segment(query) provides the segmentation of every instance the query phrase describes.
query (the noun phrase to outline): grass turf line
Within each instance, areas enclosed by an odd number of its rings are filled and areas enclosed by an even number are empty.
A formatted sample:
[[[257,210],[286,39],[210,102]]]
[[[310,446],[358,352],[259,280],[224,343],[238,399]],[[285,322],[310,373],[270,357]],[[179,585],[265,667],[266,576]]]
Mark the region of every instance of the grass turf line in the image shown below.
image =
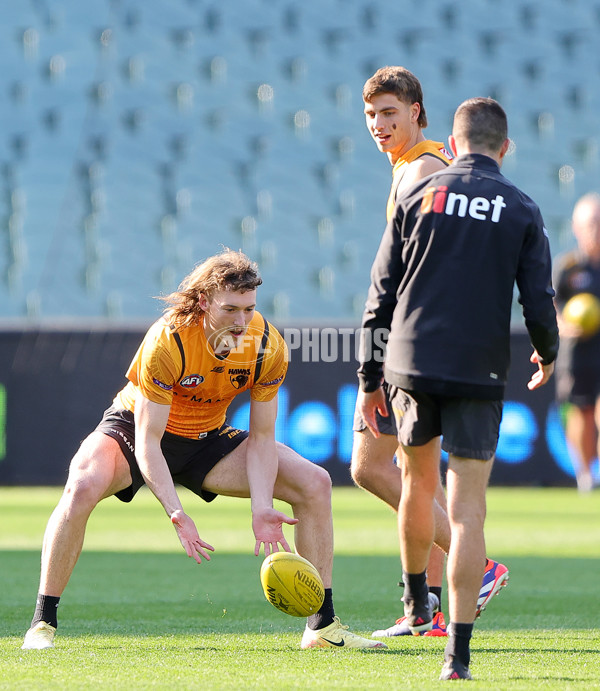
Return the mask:
[[[20,646],[31,615],[39,572],[39,549],[46,521],[61,492],[56,489],[7,489],[0,489],[0,541],[2,617],[0,621],[0,689],[58,688],[89,689],[102,685],[114,689],[137,688],[193,689],[200,688],[328,688],[363,689],[444,687],[438,680],[445,639],[405,638],[388,640],[390,651],[300,651],[298,647],[304,620],[284,616],[265,602],[257,575],[263,558],[254,558],[248,501],[220,498],[210,506],[183,492],[184,505],[196,520],[201,536],[217,547],[211,563],[198,566],[185,556],[159,504],[145,491],[127,507],[112,499],[103,502],[92,516],[83,553],[61,603],[58,647],[49,651],[20,651]],[[486,535],[490,555],[505,562],[511,570],[511,582],[478,621],[472,648],[473,689],[571,689],[600,688],[600,605],[596,594],[600,549],[600,494],[578,495],[574,490],[490,489]],[[337,612],[353,631],[365,634],[400,617],[399,564],[394,514],[379,502],[354,488],[335,488],[334,497],[336,548],[334,591]]]

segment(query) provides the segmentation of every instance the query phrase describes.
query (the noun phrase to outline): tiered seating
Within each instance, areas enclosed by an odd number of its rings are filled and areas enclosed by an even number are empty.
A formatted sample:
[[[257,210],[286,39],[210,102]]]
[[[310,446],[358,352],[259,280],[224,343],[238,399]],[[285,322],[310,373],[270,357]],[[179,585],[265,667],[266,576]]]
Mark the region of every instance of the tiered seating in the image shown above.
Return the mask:
[[[446,141],[456,106],[471,95],[493,95],[507,108],[514,150],[505,163],[505,173],[538,201],[544,214],[555,253],[571,245],[569,218],[575,198],[591,189],[600,189],[597,118],[600,101],[594,55],[600,16],[593,2],[578,0],[525,1],[509,4],[478,0],[456,3],[415,0],[390,6],[379,0],[323,0],[317,4],[252,0],[213,3],[206,0],[99,0],[93,3],[62,0],[52,3],[13,3],[1,26],[0,123],[0,240],[6,249],[0,268],[0,316],[153,318],[161,307],[151,297],[172,290],[197,261],[225,246],[243,249],[259,261],[265,280],[260,297],[265,313],[280,319],[357,319],[362,309],[370,268],[383,228],[390,169],[365,130],[360,93],[365,79],[383,64],[404,64],[422,79],[430,125],[426,135]]]

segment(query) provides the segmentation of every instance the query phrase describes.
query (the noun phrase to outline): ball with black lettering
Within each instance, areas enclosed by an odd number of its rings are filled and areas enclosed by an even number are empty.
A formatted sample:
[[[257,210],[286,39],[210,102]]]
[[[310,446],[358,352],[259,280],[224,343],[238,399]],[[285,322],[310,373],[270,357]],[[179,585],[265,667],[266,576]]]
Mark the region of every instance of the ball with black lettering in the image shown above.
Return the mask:
[[[260,579],[266,599],[277,609],[291,616],[306,617],[317,612],[323,603],[324,597],[324,586],[321,578],[315,567],[307,560],[297,554],[286,552],[276,552],[265,558],[260,571]]]

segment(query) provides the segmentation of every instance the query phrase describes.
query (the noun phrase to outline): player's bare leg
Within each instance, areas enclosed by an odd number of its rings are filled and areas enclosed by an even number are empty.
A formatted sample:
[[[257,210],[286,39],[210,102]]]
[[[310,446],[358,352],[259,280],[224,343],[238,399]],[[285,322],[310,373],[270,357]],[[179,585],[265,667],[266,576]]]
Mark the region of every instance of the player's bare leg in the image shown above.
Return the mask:
[[[403,446],[403,487],[398,514],[398,527],[405,593],[403,598],[406,623],[413,634],[420,634],[431,630],[433,625],[433,609],[426,582],[426,570],[433,542],[435,526],[435,495],[439,476],[440,438],[436,437],[427,443],[419,446]]]
[[[294,528],[296,550],[317,568],[326,588],[331,586],[333,555],[333,532],[331,502],[331,478],[323,468],[301,457],[290,448],[278,443],[279,468],[274,490],[274,497],[290,504],[293,514],[299,521]],[[203,488],[209,491],[228,496],[249,497],[250,495],[245,466],[246,444],[245,440],[213,468],[206,476]]]
[[[309,560],[319,571],[325,587],[325,599],[320,611],[308,618],[301,644],[302,648],[342,646],[346,648],[386,648],[385,644],[359,636],[347,630],[334,613],[332,594],[333,538],[333,526],[331,506],[331,480],[329,474],[322,468],[299,456],[295,451],[281,444],[277,444],[279,466],[274,488],[274,498],[290,503],[294,517],[299,521],[294,527],[296,549],[300,555]],[[246,440],[213,468],[206,477],[203,486],[206,490],[230,496],[250,497],[245,465]]]
[[[600,404],[600,397],[595,401],[594,412],[595,437],[596,441],[596,458],[600,460]]]
[[[448,504],[449,516],[452,532],[452,540],[447,567],[449,590],[449,613],[452,621],[469,623],[475,620],[476,605],[486,560],[484,533],[483,529],[486,512],[485,494],[493,462],[460,458],[450,456],[447,478]]]
[[[600,412],[596,412],[593,406],[581,407],[570,405],[567,414],[565,432],[567,440],[575,455],[577,485],[579,490],[583,492],[591,490],[593,485],[591,467],[597,451],[598,443],[596,423],[596,417],[600,418]]]
[[[59,600],[69,580],[82,549],[87,521],[92,511],[100,500],[128,486],[131,482],[129,467],[116,441],[101,433],[94,432],[85,439],[71,463],[68,480],[60,500],[48,521],[43,542],[40,582],[36,607],[31,626],[25,637],[22,649],[41,649],[53,647],[57,624],[56,609]]]
[[[402,448],[398,446],[397,437],[382,434],[380,438],[375,438],[368,429],[360,432],[355,432],[351,464],[351,475],[355,484],[376,496],[397,512],[402,492],[402,472],[399,466],[393,463],[394,455],[400,457],[399,465],[401,465]],[[440,479],[436,490],[435,521],[435,544],[441,550],[441,554],[436,554],[437,550],[431,554],[438,560],[440,572],[440,585],[443,571],[444,554],[448,552],[450,541],[450,532],[446,507],[446,496]],[[432,578],[434,571],[430,568]]]
[[[486,491],[493,462],[461,458],[450,455],[447,476],[448,508],[452,534],[451,548],[448,557],[449,615],[448,638],[441,678],[446,679],[455,678],[456,673],[462,678],[469,679],[470,643],[477,607],[477,602],[486,560],[485,553],[484,525],[486,512]]]
[[[371,493],[383,501],[396,511],[399,503],[402,486],[402,478],[400,469],[394,464],[393,459],[397,451],[398,443],[397,439],[394,435],[382,434],[379,438],[375,438],[369,429],[354,433],[353,446],[351,462],[351,475],[354,482],[360,487]]]
[[[399,504],[398,517],[401,554],[403,569],[409,573],[419,573],[426,570],[435,533],[435,513],[434,509],[440,454],[440,438],[438,437],[421,446],[404,447],[403,470],[403,489]]]
[[[292,507],[294,517],[300,519],[294,528],[296,548],[300,554],[313,563],[321,575],[326,588],[331,587],[333,560],[333,524],[331,502],[331,478],[325,470],[302,458],[289,448],[282,447],[279,454],[280,470],[275,486],[275,496],[289,503]]]
[[[49,595],[60,596],[67,584],[81,551],[88,519],[92,511],[101,499],[110,496],[131,484],[131,477],[128,465],[116,441],[109,436],[94,431],[83,443],[72,461],[67,482],[61,498],[50,518],[45,532],[42,553],[42,564],[40,584],[40,592]]]
[[[355,432],[351,468],[352,478],[358,486],[370,492],[382,500],[397,512],[402,492],[402,472],[400,468],[402,461],[402,447],[398,445],[396,437],[392,435],[383,435],[376,439],[368,429],[361,432]],[[445,493],[438,473],[439,482],[436,490],[435,517],[435,543],[432,548],[427,569],[427,578],[429,586],[435,590],[439,605],[445,567],[445,558],[450,544],[450,531],[446,508],[446,500]],[[410,634],[401,616],[392,627],[375,631],[374,636],[387,637]],[[436,635],[444,635],[445,627],[443,619],[436,625]],[[392,460],[395,454],[398,460],[398,466]]]

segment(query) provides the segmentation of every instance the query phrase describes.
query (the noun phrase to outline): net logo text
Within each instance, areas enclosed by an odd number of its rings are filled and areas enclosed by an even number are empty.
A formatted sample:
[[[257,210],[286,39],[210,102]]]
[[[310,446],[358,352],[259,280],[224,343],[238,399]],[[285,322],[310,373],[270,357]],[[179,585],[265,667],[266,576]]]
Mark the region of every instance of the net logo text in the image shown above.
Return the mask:
[[[422,214],[432,213],[445,214],[451,216],[466,217],[467,215],[476,220],[489,220],[494,223],[499,223],[502,209],[507,207],[502,195],[497,195],[494,199],[490,200],[484,197],[474,197],[470,200],[465,194],[452,192],[448,193],[448,186],[431,186],[426,189],[421,202],[420,210]]]

